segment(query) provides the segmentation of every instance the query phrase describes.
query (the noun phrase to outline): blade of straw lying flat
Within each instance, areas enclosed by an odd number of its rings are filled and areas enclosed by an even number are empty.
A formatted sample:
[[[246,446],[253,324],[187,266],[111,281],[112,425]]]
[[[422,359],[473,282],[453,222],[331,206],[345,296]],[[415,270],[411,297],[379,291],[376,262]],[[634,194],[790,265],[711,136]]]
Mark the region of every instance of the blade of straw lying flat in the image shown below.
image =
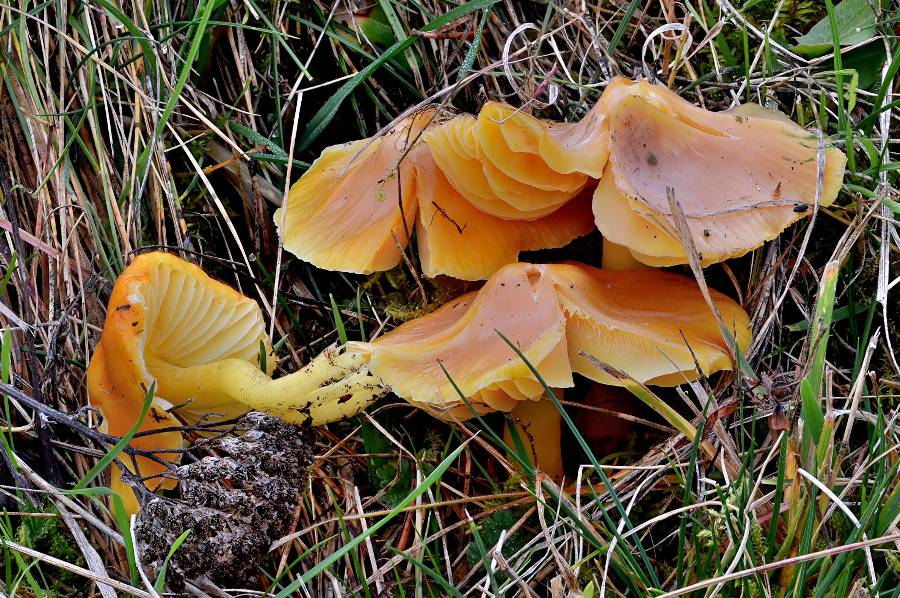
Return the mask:
[[[666,193],[671,212],[676,224],[676,228],[691,268],[704,299],[710,308],[719,327],[728,342],[728,348],[733,358],[735,357],[735,348],[731,343],[732,336],[726,333],[733,329],[726,328],[722,315],[712,298],[704,276],[698,253],[683,210],[675,195],[673,187],[666,187]]]
[[[98,584],[103,584],[125,593],[143,598],[151,598],[151,594],[138,588],[109,577],[102,577],[90,570],[70,563],[64,560],[43,553],[12,541],[0,539],[0,543],[7,548],[65,570],[93,581]]]

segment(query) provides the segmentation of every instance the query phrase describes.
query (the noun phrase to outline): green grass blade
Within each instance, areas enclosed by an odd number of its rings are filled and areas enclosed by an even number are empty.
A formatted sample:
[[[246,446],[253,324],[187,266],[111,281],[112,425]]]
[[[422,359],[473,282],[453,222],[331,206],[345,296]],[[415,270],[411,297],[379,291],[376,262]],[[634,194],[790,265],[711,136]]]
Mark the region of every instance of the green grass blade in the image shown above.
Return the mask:
[[[610,41],[609,46],[608,54],[612,56],[624,35],[631,20],[637,8],[640,4],[640,0],[631,0],[623,16]]]
[[[340,87],[316,113],[309,121],[303,133],[296,143],[297,151],[301,151],[307,148],[314,142],[333,119],[341,105],[355,89],[387,62],[395,59],[406,51],[418,38],[414,36],[408,36],[390,47],[376,59],[370,63]],[[497,0],[472,0],[450,10],[436,18],[420,29],[426,32],[435,30],[461,17],[481,9],[488,10]]]
[[[341,314],[335,299],[332,294],[329,294],[333,317],[339,340],[341,345],[345,345],[348,341],[346,330]]]
[[[303,585],[316,577],[387,524],[402,511],[438,481],[444,473],[462,452],[469,443],[464,442],[438,464],[435,468],[410,494],[385,516],[373,525],[364,533],[359,535],[323,560],[305,573],[301,577],[290,584],[277,594],[275,598],[287,598]]]
[[[154,589],[158,592],[162,592],[164,591],[167,572],[170,561],[173,556],[190,534],[193,531],[189,528],[182,533],[173,543],[168,552],[161,567],[160,567],[158,576],[154,584]]]
[[[72,489],[79,490],[83,489],[104,471],[130,442],[139,429],[141,425],[148,413],[153,400],[155,389],[155,382],[153,382],[148,390],[143,403],[141,411],[135,423],[129,430],[85,475]]]
[[[801,416],[810,433],[809,439],[817,446],[821,436],[824,419],[820,398],[822,394],[826,352],[832,320],[837,284],[840,268],[839,263],[833,261],[827,264],[823,273],[815,313],[815,324],[813,328],[810,344],[811,369],[801,382]]]

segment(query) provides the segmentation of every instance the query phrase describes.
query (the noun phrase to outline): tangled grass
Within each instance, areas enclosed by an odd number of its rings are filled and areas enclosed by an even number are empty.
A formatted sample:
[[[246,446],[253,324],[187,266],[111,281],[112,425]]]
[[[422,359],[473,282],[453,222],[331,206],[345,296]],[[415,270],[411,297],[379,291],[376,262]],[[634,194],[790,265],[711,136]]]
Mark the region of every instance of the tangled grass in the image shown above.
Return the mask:
[[[109,514],[100,476],[82,487],[109,446],[88,406],[84,369],[97,340],[111,283],[134,253],[153,247],[180,253],[259,301],[272,321],[282,371],[294,371],[341,335],[360,336],[424,312],[462,290],[460,282],[421,279],[414,255],[397,270],[367,278],[318,271],[283,254],[270,216],[290,185],[326,145],[376,134],[407,110],[431,104],[471,112],[488,99],[503,99],[558,120],[579,118],[614,73],[655,78],[711,110],[750,100],[779,108],[799,123],[824,130],[848,155],[848,173],[840,198],[751,255],[705,270],[708,283],[740,300],[752,318],[755,339],[738,373],[684,386],[665,398],[693,422],[694,438],[678,433],[658,414],[640,407],[602,416],[620,435],[596,434],[597,409],[566,396],[568,481],[563,488],[517,462],[502,445],[503,415],[452,424],[438,422],[404,403],[385,401],[358,417],[315,430],[313,471],[287,534],[257,566],[256,585],[243,589],[187,587],[195,595],[414,596],[832,596],[900,596],[900,485],[898,481],[898,251],[897,71],[900,64],[897,5],[880,1],[750,0],[547,2],[421,0],[417,2],[202,0],[197,2],[24,0],[0,4],[0,323],[0,441],[0,595],[162,595],[166,580],[151,580],[132,553],[130,524]],[[596,264],[599,240],[595,234],[563,250],[533,254],[531,260],[575,259]]]

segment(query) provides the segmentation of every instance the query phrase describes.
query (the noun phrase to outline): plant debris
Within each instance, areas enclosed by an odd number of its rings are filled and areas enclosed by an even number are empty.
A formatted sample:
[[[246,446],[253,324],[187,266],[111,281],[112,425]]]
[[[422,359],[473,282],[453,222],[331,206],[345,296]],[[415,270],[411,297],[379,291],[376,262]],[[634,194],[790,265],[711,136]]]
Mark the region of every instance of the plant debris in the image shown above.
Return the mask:
[[[155,497],[141,510],[136,527],[136,536],[141,562],[147,568],[158,573],[175,540],[187,529],[192,531],[169,561],[166,581],[171,588],[180,589],[186,581],[208,581],[218,585],[245,585],[253,576],[258,564],[268,551],[269,546],[290,528],[293,514],[304,490],[312,457],[307,430],[283,422],[277,418],[252,411],[239,420],[236,429],[245,432],[238,436],[224,436],[211,441],[207,446],[214,454],[175,469],[171,475],[179,480],[182,499]]]

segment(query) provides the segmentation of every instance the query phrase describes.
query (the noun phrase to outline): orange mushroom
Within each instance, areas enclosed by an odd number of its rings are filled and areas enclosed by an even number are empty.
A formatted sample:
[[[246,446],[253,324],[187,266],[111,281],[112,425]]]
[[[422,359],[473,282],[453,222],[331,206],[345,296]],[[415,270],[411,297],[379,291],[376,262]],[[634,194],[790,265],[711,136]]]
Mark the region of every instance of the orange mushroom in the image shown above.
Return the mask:
[[[328,148],[291,190],[287,206],[274,216],[287,249],[302,259],[326,269],[365,273],[389,269],[397,265],[418,211],[419,244],[429,276],[444,274],[467,279],[483,279],[523,250],[561,246],[586,230],[576,224],[583,208],[580,198],[599,179],[593,198],[594,221],[604,236],[604,267],[623,269],[642,264],[661,266],[688,263],[668,197],[677,200],[704,265],[745,254],[809,213],[812,205],[829,206],[834,200],[841,184],[846,156],[834,147],[825,147],[821,193],[817,191],[819,153],[817,138],[780,114],[752,104],[716,113],[694,106],[663,86],[618,77],[610,82],[597,104],[577,123],[554,123],[536,118],[502,103],[488,102],[476,117],[462,115],[425,129],[434,118],[434,111],[419,112],[379,137]],[[480,265],[461,258],[472,246],[488,247],[494,237],[501,240]],[[465,236],[464,221],[473,225]]]
[[[104,432],[118,436],[126,434],[135,424],[151,385],[156,383],[156,391],[148,414],[137,428],[140,433],[181,425],[171,412],[182,397],[166,396],[165,381],[160,379],[155,365],[167,361],[190,365],[228,358],[244,362],[257,369],[261,351],[267,354],[272,350],[258,305],[226,285],[211,279],[196,266],[164,252],[139,255],[117,280],[110,297],[103,332],[86,371],[90,402],[102,412]],[[217,414],[219,418],[232,417],[246,410],[213,395],[193,397],[177,411],[188,421],[196,422],[202,415]],[[182,448],[182,434],[176,430],[133,438],[130,446],[147,451],[161,451],[159,459],[177,462],[180,455],[163,452]],[[142,477],[149,478],[148,485],[151,489],[174,487],[175,481],[159,476],[169,469],[165,464],[139,455],[136,460]],[[111,486],[122,498],[129,513],[139,508],[134,494],[122,479],[120,470],[114,467]],[[135,473],[135,464],[124,458],[123,463]],[[274,364],[269,360],[267,369],[270,373]]]
[[[506,105],[490,102],[483,107],[479,117],[483,144],[486,152],[497,151],[487,133],[491,128],[500,132],[509,151],[526,155],[518,160],[527,159],[537,168],[529,177],[550,170],[549,176],[562,180],[557,173],[599,178],[602,174],[608,155],[605,138],[603,134],[605,117],[603,105],[597,104],[578,122],[555,122],[536,118]],[[499,164],[509,160],[509,154],[503,151],[503,159],[494,160]]]
[[[429,276],[447,275],[466,280],[485,280],[501,266],[516,260],[520,251],[561,247],[592,229],[590,200],[583,192],[578,199],[568,201],[584,187],[584,176],[551,207],[529,214],[529,220],[508,221],[479,208],[447,182],[446,174],[435,164],[431,148],[413,144],[434,113],[426,112],[413,116],[380,137],[328,148],[291,189],[286,209],[276,211],[275,222],[281,231],[285,249],[303,259],[325,269],[362,273],[387,270],[397,265],[415,224],[424,272]],[[506,176],[505,184],[527,190],[533,189]],[[438,129],[455,126],[452,121]]]
[[[270,377],[276,363],[258,303],[206,275],[200,268],[173,255],[155,252],[137,256],[117,280],[111,295],[102,335],[87,370],[89,398],[104,416],[103,427],[111,435],[122,436],[138,423],[138,433],[202,422],[212,422],[235,417],[253,408],[277,413],[294,422],[325,423],[355,412],[385,391],[367,372],[363,355],[334,348],[325,351],[300,371],[273,381]],[[173,487],[174,481],[161,476],[168,468],[166,461],[178,463],[178,454],[165,453],[182,447],[183,439],[179,430],[134,437],[130,446],[147,451],[159,451],[162,462],[140,455],[135,461],[150,490]],[[111,488],[123,498],[127,512],[132,513],[139,509],[135,495],[123,480],[119,468],[113,468]],[[154,383],[156,388],[148,416],[137,422],[149,389]],[[289,413],[277,412],[282,403],[289,403]],[[126,466],[135,473],[135,464],[124,459]]]
[[[810,213],[817,200],[819,157],[817,138],[779,113],[752,104],[717,113],[699,108],[663,87],[620,80],[612,84],[601,100],[608,115],[610,159],[594,195],[595,222],[606,240],[626,247],[636,260],[655,267],[688,263],[669,198],[670,193],[680,206],[702,264],[707,265],[743,255],[781,233],[787,226]],[[846,158],[839,150],[826,144],[823,154],[821,193],[818,198],[819,206],[830,206],[840,189]]]
[[[497,332],[507,337],[539,371],[549,387],[562,388],[573,386],[573,371],[601,383],[617,385],[617,379],[596,369],[583,355],[590,355],[643,383],[674,385],[699,376],[695,362],[705,375],[732,367],[732,353],[693,279],[658,270],[606,271],[575,263],[544,265],[514,263],[501,268],[480,290],[455,299],[434,312],[404,324],[371,343],[349,343],[353,347],[370,353],[369,369],[399,396],[436,414],[463,418],[473,415],[460,392],[477,412],[508,411],[519,401],[540,398],[545,388]],[[731,299],[714,292],[713,296],[724,321],[742,349],[749,343],[749,318]]]
[[[503,332],[541,372],[548,384],[554,387],[568,387],[573,383],[566,342],[566,320],[551,278],[542,275],[540,267],[517,263],[503,267],[479,290],[450,301],[435,312],[408,322],[374,341],[354,345],[370,353],[370,369],[399,396],[439,416],[468,418],[473,415],[466,401],[478,412],[509,411],[518,401],[537,398],[543,394],[543,388],[526,365],[496,332]]]
[[[477,413],[515,410],[522,402],[542,399],[546,388],[500,334],[506,337],[538,371],[545,384],[556,389],[574,386],[573,372],[609,385],[622,385],[622,380],[596,368],[586,355],[622,371],[638,382],[671,386],[733,367],[733,353],[693,279],[657,270],[606,271],[579,264],[536,265],[517,263],[504,266],[478,291],[460,297],[428,315],[406,323],[371,343],[350,343],[352,348],[369,354],[369,370],[397,395],[439,417],[466,419]],[[750,343],[749,317],[735,302],[714,291],[714,301],[741,351]],[[524,408],[515,413],[521,425],[546,431],[546,420],[538,424],[531,419],[537,413],[545,419],[549,409]],[[552,452],[544,458],[543,467],[556,467]]]

